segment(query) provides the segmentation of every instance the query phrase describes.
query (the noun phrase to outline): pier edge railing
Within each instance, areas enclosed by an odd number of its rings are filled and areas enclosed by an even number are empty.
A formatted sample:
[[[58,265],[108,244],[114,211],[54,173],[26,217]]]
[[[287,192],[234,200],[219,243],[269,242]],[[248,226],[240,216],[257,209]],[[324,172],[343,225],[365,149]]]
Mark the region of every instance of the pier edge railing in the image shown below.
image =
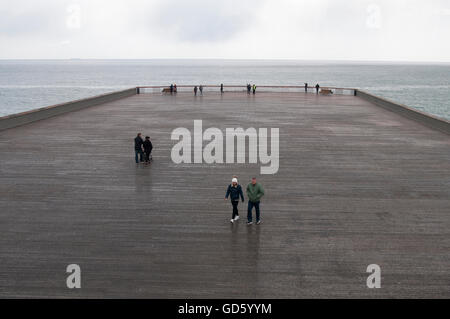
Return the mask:
[[[53,117],[59,115],[83,109],[89,107],[113,101],[137,94],[137,88],[131,88],[123,90],[104,94],[92,97],[68,102],[50,106],[15,114],[0,117],[0,131],[12,128]]]
[[[449,135],[450,135],[450,121],[443,118],[437,117],[432,115],[412,108],[398,103],[390,100],[386,98],[380,97],[359,89],[355,89],[355,95],[361,98],[378,106],[418,122],[430,128],[438,130]]]
[[[281,92],[279,91],[288,92],[297,92],[306,90],[304,85],[257,85],[257,92]],[[146,93],[146,90],[152,90],[151,94],[152,93],[161,93],[162,89],[167,89],[170,87],[168,86],[153,85],[155,86],[138,86],[137,89],[138,94],[141,93]],[[332,87],[321,87],[321,89],[329,89],[334,91],[334,93],[341,94],[354,95],[356,89],[352,88]],[[228,92],[245,92],[247,87],[244,85],[224,85],[224,89]],[[195,85],[177,85],[178,92],[181,93],[192,92]],[[202,85],[202,86],[209,93],[211,88],[218,92],[220,88],[220,85]],[[316,90],[314,86],[308,86],[307,91],[308,93],[312,93]]]
[[[8,115],[0,118],[0,131],[3,130],[16,127],[55,116],[116,100],[137,94],[144,93],[146,89],[157,90],[160,94],[162,89],[168,89],[167,85],[164,86],[139,86],[120,91],[108,93],[92,97],[55,105],[16,114]],[[352,88],[328,87],[321,87],[321,89],[326,89],[331,90],[335,93],[340,94],[354,95],[385,109],[421,123],[433,129],[435,129],[450,135],[450,122],[446,119],[434,116],[395,102],[388,99],[377,96],[360,89]],[[288,92],[300,92],[305,90],[305,86],[284,86],[280,85],[276,86],[265,85],[261,85],[257,87],[259,91],[276,90],[288,90]],[[246,85],[224,85],[224,89],[246,91]],[[189,92],[193,89],[194,85],[180,85],[176,88],[182,92]],[[204,85],[204,89],[219,89],[221,85]],[[315,87],[308,85],[308,92],[315,92]]]

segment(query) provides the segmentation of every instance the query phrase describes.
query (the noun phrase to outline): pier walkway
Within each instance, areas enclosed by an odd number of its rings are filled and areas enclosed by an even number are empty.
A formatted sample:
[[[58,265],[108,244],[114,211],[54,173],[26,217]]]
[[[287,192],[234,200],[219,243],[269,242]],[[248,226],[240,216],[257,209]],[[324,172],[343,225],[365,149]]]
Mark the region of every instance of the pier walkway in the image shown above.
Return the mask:
[[[253,298],[387,297],[450,298],[450,136],[375,105],[357,96],[344,95],[320,96],[298,92],[258,92],[255,96],[234,92],[225,94],[211,93],[196,97],[189,93],[175,95],[139,94],[46,119],[0,132],[0,297]],[[193,130],[194,120],[202,119],[204,128],[280,128],[280,166],[277,175],[259,175],[260,164],[174,164],[171,159],[171,131],[180,126]],[[230,226],[231,204],[222,199],[233,174],[245,186],[255,174],[266,190],[262,203],[263,225],[247,227],[245,223],[246,205],[240,204],[241,221]],[[154,144],[154,162],[148,167],[134,164],[133,139],[138,131],[151,136]],[[77,263],[82,269],[82,289],[66,289],[66,266]],[[371,264],[381,265],[382,289],[368,289],[366,267]]]

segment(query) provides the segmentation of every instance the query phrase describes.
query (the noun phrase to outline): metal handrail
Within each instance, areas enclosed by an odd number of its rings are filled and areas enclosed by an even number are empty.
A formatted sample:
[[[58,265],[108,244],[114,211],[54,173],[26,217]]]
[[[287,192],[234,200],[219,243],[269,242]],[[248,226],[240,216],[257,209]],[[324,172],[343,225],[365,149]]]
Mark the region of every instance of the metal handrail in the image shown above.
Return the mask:
[[[301,89],[305,89],[305,85],[257,85],[257,88],[284,88]],[[143,89],[159,89],[170,88],[170,85],[158,85],[156,86],[139,86],[136,88]],[[347,88],[339,87],[323,86],[319,87],[322,89],[345,90],[357,90],[354,88]],[[224,83],[223,88],[246,88],[246,85],[225,85]],[[177,88],[193,88],[201,84],[193,85],[178,85],[177,83]],[[213,85],[209,84],[207,85],[200,85],[205,88],[220,88],[222,85]],[[315,86],[309,86],[308,84],[308,88],[315,89]]]

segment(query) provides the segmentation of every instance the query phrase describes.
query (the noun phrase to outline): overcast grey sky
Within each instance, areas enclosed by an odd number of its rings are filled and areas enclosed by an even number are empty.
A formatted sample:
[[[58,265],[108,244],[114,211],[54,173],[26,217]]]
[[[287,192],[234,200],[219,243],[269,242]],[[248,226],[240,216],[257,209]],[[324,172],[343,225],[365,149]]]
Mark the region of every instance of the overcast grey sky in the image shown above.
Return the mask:
[[[219,1],[211,0],[77,0],[16,0],[12,1],[0,0],[0,58],[7,59],[38,58],[48,59],[57,58],[199,58],[300,59],[423,61],[450,62],[450,0],[441,0],[260,0],[256,1],[226,0]]]

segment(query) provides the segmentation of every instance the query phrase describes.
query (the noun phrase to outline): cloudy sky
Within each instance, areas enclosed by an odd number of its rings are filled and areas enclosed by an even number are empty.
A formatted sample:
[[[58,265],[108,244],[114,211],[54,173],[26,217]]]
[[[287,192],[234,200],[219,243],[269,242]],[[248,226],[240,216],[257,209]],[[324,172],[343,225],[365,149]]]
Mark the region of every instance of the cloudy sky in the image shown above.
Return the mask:
[[[263,0],[253,1],[231,0],[60,0],[0,0],[0,59],[105,58],[202,58],[362,60],[423,61],[450,62],[450,0]]]

